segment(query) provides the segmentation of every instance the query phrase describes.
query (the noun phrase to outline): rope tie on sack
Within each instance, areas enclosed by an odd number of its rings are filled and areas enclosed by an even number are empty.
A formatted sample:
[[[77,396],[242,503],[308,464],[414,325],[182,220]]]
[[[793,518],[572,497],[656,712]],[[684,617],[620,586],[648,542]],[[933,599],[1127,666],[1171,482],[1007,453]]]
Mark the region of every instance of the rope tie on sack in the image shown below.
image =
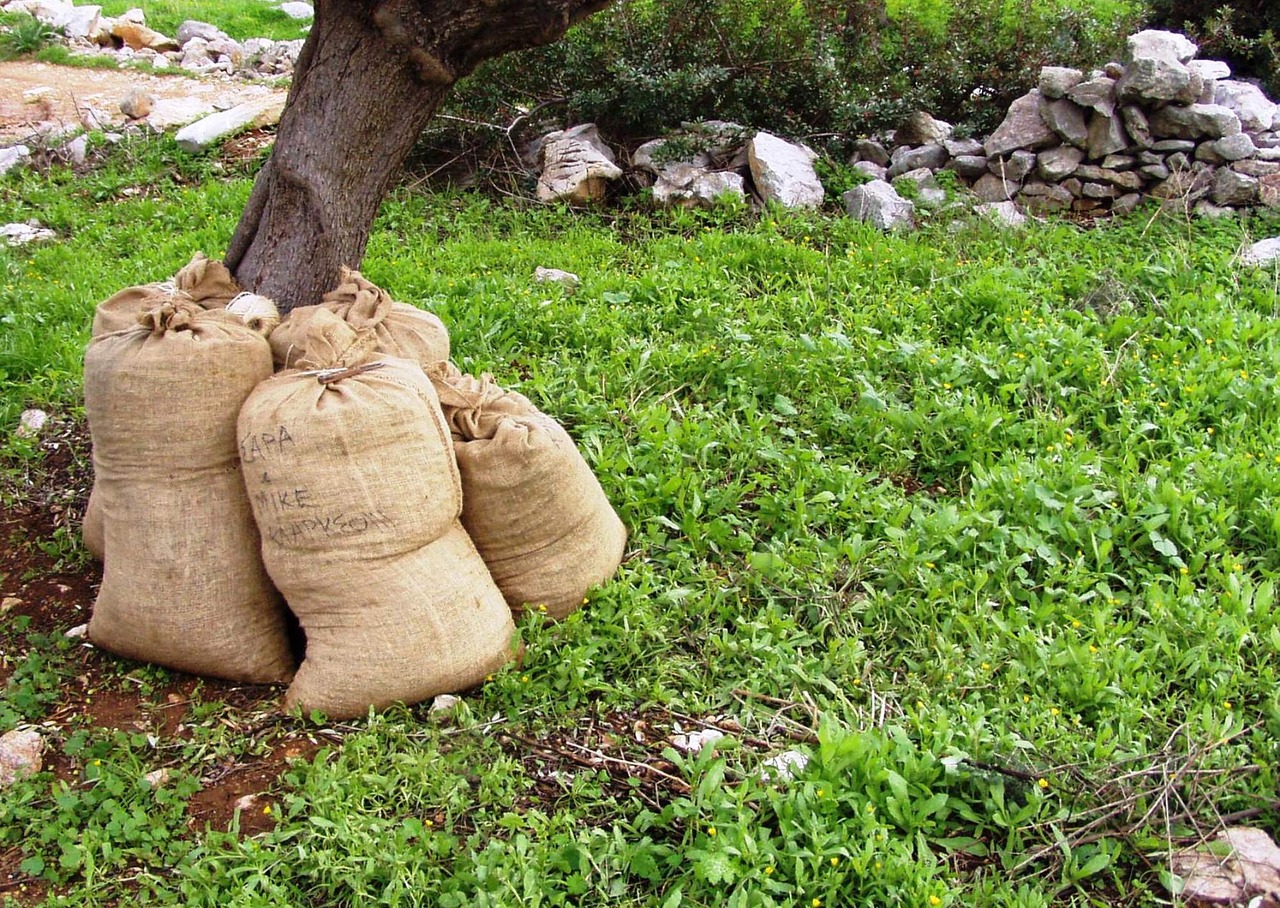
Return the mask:
[[[281,323],[281,319],[277,306],[272,299],[245,290],[233,297],[226,307],[226,311],[239,317],[248,328],[265,336]]]

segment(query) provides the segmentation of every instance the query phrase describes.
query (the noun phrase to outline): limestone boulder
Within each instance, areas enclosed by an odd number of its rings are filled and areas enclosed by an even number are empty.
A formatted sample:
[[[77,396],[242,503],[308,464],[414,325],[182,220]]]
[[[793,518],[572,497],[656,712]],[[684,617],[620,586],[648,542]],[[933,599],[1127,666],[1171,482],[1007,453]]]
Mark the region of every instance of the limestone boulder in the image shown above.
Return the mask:
[[[1056,100],[1043,102],[1040,109],[1041,117],[1045,124],[1063,141],[1080,148],[1086,147],[1088,140],[1088,125],[1086,117],[1086,109],[1066,98],[1061,98]]]
[[[1062,99],[1069,90],[1073,88],[1083,80],[1085,74],[1080,70],[1071,68],[1054,66],[1046,66],[1041,69],[1039,78],[1038,87],[1043,97],[1050,100]]]
[[[271,125],[278,123],[284,107],[284,97],[269,96],[240,104],[228,110],[219,112],[183,127],[175,136],[176,143],[185,151],[193,153],[203,151],[222,139],[246,130]]]
[[[1193,140],[1205,138],[1216,139],[1242,132],[1240,117],[1231,109],[1223,105],[1193,104],[1184,106],[1170,105],[1157,109],[1149,118],[1152,134],[1157,137]]]
[[[1232,80],[1224,80],[1216,83],[1214,90],[1214,102],[1233,111],[1239,118],[1242,129],[1247,132],[1256,133],[1270,130],[1280,108],[1265,96],[1260,88],[1250,83]]]
[[[916,146],[933,144],[938,145],[951,138],[954,131],[952,124],[936,119],[925,111],[915,111],[906,117],[894,133],[894,145],[908,145]]]
[[[595,124],[587,123],[565,130],[552,133],[545,137],[540,154],[542,169],[537,186],[537,196],[542,202],[564,201],[574,204],[584,204],[602,199],[607,191],[608,184],[622,176],[622,170],[617,166],[614,154],[600,138]]]
[[[846,192],[843,197],[847,212],[852,217],[886,231],[912,228],[915,222],[914,203],[901,197],[891,184],[884,181],[871,181]]]
[[[1184,64],[1193,59],[1198,51],[1198,46],[1184,35],[1174,32],[1159,30],[1143,30],[1128,37],[1126,43],[1129,60],[1161,58],[1170,59]]]
[[[894,149],[891,158],[891,165],[888,169],[888,178],[891,180],[914,169],[925,168],[935,170],[944,167],[950,156],[942,144],[926,144],[918,147],[899,147]]]
[[[814,169],[815,153],[806,146],[791,143],[764,131],[757,133],[748,144],[747,152],[750,169],[757,190],[766,202],[773,201],[790,208],[818,208],[823,201],[824,191]]]
[[[10,786],[17,780],[33,775],[40,771],[44,749],[44,740],[37,731],[14,729],[0,736],[0,789]]]
[[[1042,97],[1037,88],[1013,101],[1004,120],[984,144],[985,153],[989,156],[1004,155],[1019,149],[1036,150],[1057,144],[1058,136],[1045,122],[1040,113]]]

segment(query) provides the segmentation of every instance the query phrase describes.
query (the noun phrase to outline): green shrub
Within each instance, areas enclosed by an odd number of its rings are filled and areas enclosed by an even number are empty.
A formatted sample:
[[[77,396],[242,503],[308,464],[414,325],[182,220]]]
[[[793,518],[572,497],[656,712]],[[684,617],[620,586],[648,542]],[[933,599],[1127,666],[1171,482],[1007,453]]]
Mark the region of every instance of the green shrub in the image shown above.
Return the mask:
[[[438,120],[427,142],[449,150],[482,145],[509,153],[508,123],[531,128],[594,121],[612,141],[631,144],[678,128],[682,121],[716,118],[735,121],[843,152],[844,140],[895,126],[910,110],[925,109],[973,134],[988,131],[1000,121],[1010,101],[1034,85],[1042,64],[1095,65],[1117,54],[1122,38],[1138,19],[1138,0],[1053,0],[1032,4],[1016,0],[982,0],[962,5],[949,0],[687,0],[633,0],[589,20],[556,44],[492,61],[456,90],[447,112],[457,119]]]
[[[33,16],[25,14],[14,14],[6,16],[0,36],[0,59],[9,60],[33,54],[52,42],[59,36],[59,32]]]

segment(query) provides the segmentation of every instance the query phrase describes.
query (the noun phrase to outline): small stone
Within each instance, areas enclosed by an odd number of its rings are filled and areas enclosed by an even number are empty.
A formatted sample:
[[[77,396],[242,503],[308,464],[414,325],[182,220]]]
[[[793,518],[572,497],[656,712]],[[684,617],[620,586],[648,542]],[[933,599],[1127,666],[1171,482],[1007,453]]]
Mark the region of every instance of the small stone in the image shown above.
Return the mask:
[[[765,201],[774,201],[788,208],[819,208],[824,198],[824,190],[812,164],[818,155],[807,147],[791,143],[769,133],[761,131],[755,134],[747,146],[750,170],[757,189]]]
[[[914,204],[899,195],[892,185],[884,181],[875,180],[847,191],[843,196],[847,212],[850,216],[884,230],[890,230],[914,227]]]
[[[1166,163],[1170,170],[1177,171],[1189,170],[1191,167],[1191,161],[1185,152],[1176,152],[1168,156]]]
[[[964,156],[985,156],[983,143],[975,139],[947,139],[942,144],[948,154],[953,157]]]
[[[1256,242],[1240,254],[1239,259],[1240,263],[1247,266],[1258,266],[1270,264],[1274,262],[1280,262],[1280,237],[1275,237]]]
[[[1126,215],[1132,213],[1141,204],[1143,197],[1140,193],[1128,193],[1114,200],[1110,209],[1114,215]]]
[[[1021,191],[1019,199],[1029,204],[1034,201],[1042,211],[1048,208],[1067,208],[1073,200],[1073,195],[1070,191],[1059,184],[1039,182],[1032,182],[1025,185]]]
[[[168,768],[162,768],[150,772],[144,775],[144,780],[149,787],[153,789],[163,788],[170,780],[173,772]]]
[[[429,715],[447,714],[452,712],[462,701],[460,697],[450,694],[442,694],[435,697],[428,711]]]
[[[310,3],[302,2],[299,0],[291,0],[293,1],[284,3],[278,8],[292,19],[299,20],[309,20],[314,18],[314,8]]]
[[[890,154],[881,143],[868,139],[858,139],[854,145],[854,151],[860,161],[868,161],[887,168],[891,161]]]
[[[1170,855],[1170,866],[1180,883],[1178,893],[1187,903],[1199,906],[1222,905],[1247,905],[1260,908],[1274,904],[1273,894],[1280,891],[1280,850],[1265,831],[1244,827],[1231,827],[1218,834],[1218,842],[1182,850]]]
[[[1103,74],[1108,77],[1118,80],[1124,75],[1125,71],[1124,65],[1115,61],[1110,61],[1103,66]]]
[[[1214,102],[1231,110],[1238,116],[1242,129],[1248,132],[1263,132],[1271,129],[1275,118],[1280,110],[1257,86],[1247,82],[1231,80],[1224,80],[1216,83],[1214,91]]]
[[[1245,207],[1256,203],[1259,196],[1259,182],[1257,178],[1241,174],[1229,168],[1219,168],[1214,177],[1209,197],[1215,205],[1227,207]]]
[[[1151,149],[1153,152],[1165,154],[1179,152],[1192,152],[1196,147],[1196,142],[1192,140],[1176,139],[1163,139],[1152,144]]]
[[[13,223],[0,226],[0,236],[8,246],[21,246],[34,242],[53,240],[57,235],[50,229],[40,226],[38,222],[29,222],[27,223]],[[23,434],[20,426],[19,435]]]
[[[927,144],[915,148],[903,146],[895,149],[891,157],[891,165],[886,173],[891,180],[909,171],[921,168],[927,168],[931,170],[942,168],[948,162],[949,156],[944,146],[940,144]]]
[[[1203,89],[1203,79],[1175,59],[1157,57],[1139,59],[1130,63],[1116,85],[1117,98],[1122,102],[1156,103],[1163,102],[1192,103],[1198,100]]]
[[[15,433],[18,437],[33,438],[39,435],[48,421],[49,416],[47,412],[39,409],[28,409],[21,413],[18,427]]]
[[[1169,105],[1156,110],[1149,119],[1152,133],[1159,138],[1169,137],[1189,140],[1202,138],[1217,139],[1241,132],[1241,123],[1236,113],[1226,106],[1206,104],[1192,104],[1187,106]]]
[[[575,290],[581,285],[581,279],[577,274],[559,269],[539,266],[535,269],[534,278],[535,282],[550,282],[559,284],[569,291]]]
[[[1006,200],[1002,202],[983,203],[974,207],[975,213],[988,218],[1003,226],[1012,227],[1020,227],[1027,223],[1027,217],[1019,211],[1014,202]]]
[[[885,180],[887,174],[887,168],[870,160],[861,160],[852,165],[852,169],[873,179]]]
[[[997,202],[1011,200],[1020,188],[1020,184],[1010,183],[991,173],[987,173],[977,180],[972,188],[975,195],[983,202]]]
[[[1105,184],[1097,183],[1085,183],[1082,190],[1083,197],[1095,199],[1111,199],[1116,197],[1116,191],[1115,187]]]
[[[913,146],[939,144],[951,138],[955,128],[950,124],[936,119],[925,111],[915,111],[906,118],[894,133],[894,144],[900,146],[908,145]]]
[[[8,787],[18,780],[35,774],[40,770],[43,756],[44,746],[43,738],[36,731],[15,729],[0,736],[0,788]]]
[[[1258,150],[1249,134],[1243,132],[1236,135],[1228,136],[1210,143],[1214,151],[1221,161],[1234,162],[1253,157]]]
[[[87,161],[88,139],[87,135],[81,135],[59,148],[58,152],[61,157],[75,165],[82,165]]]
[[[678,750],[684,753],[698,753],[708,746],[725,737],[724,732],[713,728],[704,728],[695,732],[674,734],[671,739],[673,746]]]
[[[1052,100],[1063,98],[1069,90],[1073,88],[1083,80],[1083,72],[1077,69],[1053,66],[1046,66],[1041,69],[1038,86],[1041,93],[1045,98]]]
[[[228,39],[228,35],[214,25],[196,20],[186,20],[178,28],[175,37],[179,45],[184,46],[195,37],[207,42],[221,39]]]
[[[1040,114],[1043,121],[1061,140],[1079,148],[1084,148],[1088,141],[1088,126],[1086,116],[1086,109],[1067,99],[1059,99],[1041,105]]]
[[[989,158],[984,155],[959,155],[951,159],[946,166],[955,172],[961,177],[967,180],[974,180],[988,173]]]
[[[87,637],[88,631],[88,624],[83,624],[70,628],[65,632],[65,636],[70,639],[82,639]]]
[[[1129,155],[1112,154],[1105,157],[1100,164],[1102,168],[1111,170],[1120,171],[1132,169],[1137,165],[1137,158]]]
[[[796,775],[804,771],[809,762],[809,757],[805,753],[794,750],[788,750],[762,761],[761,778],[768,782],[783,782],[793,780]]]
[[[253,810],[259,802],[259,795],[255,794],[248,794],[241,797],[235,801],[233,806],[236,811],[243,812]]]
[[[1123,118],[1114,114],[1108,115],[1095,111],[1090,118],[1087,147],[1088,156],[1092,159],[1100,159],[1128,148],[1129,141],[1123,125]]]
[[[0,616],[23,604],[20,598],[9,596],[11,597],[4,597],[0,602]]]
[[[1197,73],[1205,82],[1227,79],[1231,77],[1231,68],[1227,63],[1217,60],[1208,60],[1192,59],[1186,63],[1187,67]]]
[[[1280,162],[1271,162],[1248,159],[1235,162],[1231,165],[1231,169],[1243,174],[1257,178],[1258,177],[1269,176],[1280,172]]]
[[[1193,215],[1200,218],[1211,219],[1220,219],[1226,217],[1234,216],[1236,212],[1232,207],[1223,207],[1206,200],[1202,199],[1195,204],[1192,210]]]
[[[1026,178],[1035,167],[1037,162],[1037,155],[1029,151],[1019,150],[1009,154],[1008,158],[999,158],[990,160],[988,168],[992,174],[1002,178],[1007,182],[1020,183]]]
[[[30,158],[31,154],[29,147],[21,144],[0,149],[0,175],[7,173]]]
[[[1083,187],[1083,183],[1079,178],[1071,177],[1062,181],[1060,186],[1075,198],[1082,198]]]
[[[1121,114],[1125,129],[1136,148],[1147,148],[1151,146],[1153,139],[1150,130],[1149,122],[1145,114],[1139,107],[1132,105],[1127,105],[1121,108]]]
[[[1019,149],[1036,150],[1056,144],[1058,140],[1055,132],[1045,123],[1040,114],[1042,99],[1039,90],[1034,90],[1013,101],[1004,120],[983,145],[988,156],[1004,155]]]
[[[1109,117],[1115,111],[1115,80],[1104,76],[1082,82],[1067,92],[1067,96],[1070,100],[1083,107],[1092,109]]]
[[[1138,172],[1145,177],[1154,181],[1161,181],[1168,178],[1171,172],[1168,167],[1162,164],[1154,164],[1152,165],[1145,165],[1139,168]]]
[[[1194,58],[1198,50],[1198,46],[1183,35],[1174,32],[1158,30],[1144,30],[1127,37],[1128,60],[1163,58],[1185,64]]]
[[[131,119],[143,119],[149,115],[154,105],[154,97],[141,89],[135,88],[130,90],[120,102],[119,107],[122,113]]]

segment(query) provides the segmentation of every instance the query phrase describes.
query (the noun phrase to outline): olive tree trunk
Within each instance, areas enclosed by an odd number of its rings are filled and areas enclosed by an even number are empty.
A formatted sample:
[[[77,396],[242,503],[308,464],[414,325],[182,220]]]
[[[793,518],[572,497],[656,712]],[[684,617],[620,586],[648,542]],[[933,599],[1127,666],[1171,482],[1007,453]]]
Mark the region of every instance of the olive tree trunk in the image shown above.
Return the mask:
[[[241,286],[275,299],[283,311],[314,303],[336,283],[340,266],[359,267],[377,210],[421,132],[453,85],[487,58],[557,40],[574,23],[610,4],[605,0],[318,0],[311,31],[299,57],[272,153],[259,174],[225,257]]]

